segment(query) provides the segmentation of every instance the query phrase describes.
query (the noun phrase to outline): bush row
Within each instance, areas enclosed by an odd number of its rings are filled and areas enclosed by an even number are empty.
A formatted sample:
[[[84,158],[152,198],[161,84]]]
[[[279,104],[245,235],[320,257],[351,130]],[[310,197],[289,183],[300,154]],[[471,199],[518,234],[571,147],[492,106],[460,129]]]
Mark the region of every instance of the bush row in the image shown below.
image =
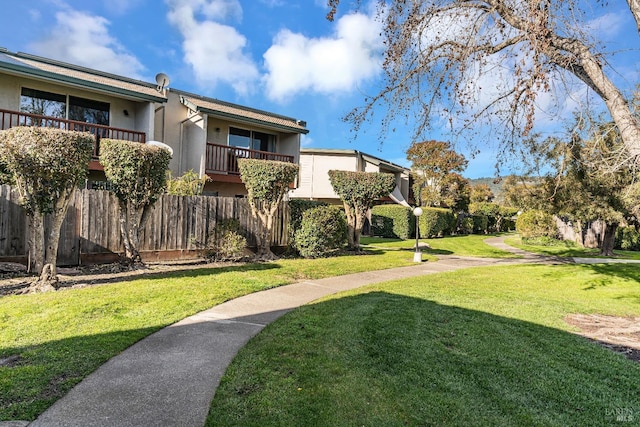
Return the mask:
[[[438,208],[423,208],[423,213],[419,221],[420,235],[424,238],[439,237],[456,233],[461,234],[483,233],[508,231],[515,229],[515,222],[513,218],[518,210],[511,208],[506,208],[490,203],[476,203],[471,213],[454,214],[451,210]],[[372,232],[375,236],[406,239],[415,235],[415,220],[411,209],[397,205],[380,205],[372,208],[372,215],[371,220]]]

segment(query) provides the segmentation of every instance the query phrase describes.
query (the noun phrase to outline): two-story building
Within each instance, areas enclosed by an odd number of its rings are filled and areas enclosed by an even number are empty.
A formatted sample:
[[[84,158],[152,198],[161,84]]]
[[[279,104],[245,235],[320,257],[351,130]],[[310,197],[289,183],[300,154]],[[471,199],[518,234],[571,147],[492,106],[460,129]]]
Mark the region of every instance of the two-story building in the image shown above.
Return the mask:
[[[377,172],[394,174],[396,181],[395,199],[409,200],[410,194],[410,169],[404,167],[382,159],[356,150],[344,149],[328,149],[302,148],[300,152],[300,176],[298,187],[289,193],[291,198],[296,198],[323,201],[333,204],[341,204],[340,198],[334,191],[329,179],[328,170],[334,170]],[[389,198],[380,201],[393,201]]]
[[[0,130],[20,125],[48,126],[90,132],[96,136],[94,159],[89,166],[88,186],[104,180],[103,169],[98,160],[101,138],[125,139],[141,143],[160,141],[170,146],[174,152],[170,167],[174,177],[192,169],[202,176],[207,175],[212,179],[205,188],[206,193],[228,196],[243,195],[246,191],[240,180],[237,165],[237,158],[253,158],[277,160],[298,163],[301,135],[308,133],[305,122],[295,119],[161,86],[62,62],[23,53],[13,53],[0,48]]]

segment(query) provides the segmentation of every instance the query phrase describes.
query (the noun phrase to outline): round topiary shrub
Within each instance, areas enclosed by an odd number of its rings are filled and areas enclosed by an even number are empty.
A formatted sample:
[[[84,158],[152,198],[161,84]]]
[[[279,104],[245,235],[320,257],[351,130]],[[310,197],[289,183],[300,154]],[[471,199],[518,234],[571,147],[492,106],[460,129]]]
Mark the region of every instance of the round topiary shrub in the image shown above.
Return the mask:
[[[316,208],[310,209],[303,213],[302,221],[298,230],[295,234],[295,241],[296,247],[301,255],[306,258],[317,258],[326,256],[332,252],[343,247],[347,242],[347,227],[346,216],[341,210],[336,207],[330,206],[321,206]]]
[[[558,235],[558,228],[553,216],[543,211],[537,210],[530,210],[519,215],[516,221],[516,230],[520,235],[522,239],[527,239],[550,238],[555,239]]]

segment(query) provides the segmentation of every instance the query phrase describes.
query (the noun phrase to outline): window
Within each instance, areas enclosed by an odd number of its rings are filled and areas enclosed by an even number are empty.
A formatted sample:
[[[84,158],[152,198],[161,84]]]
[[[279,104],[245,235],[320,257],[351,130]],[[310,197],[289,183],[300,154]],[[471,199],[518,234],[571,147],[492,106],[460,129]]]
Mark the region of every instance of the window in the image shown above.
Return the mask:
[[[94,124],[105,125],[109,125],[109,115],[110,105],[107,103],[80,98],[79,97],[69,96],[69,119]]]
[[[78,97],[62,95],[28,88],[22,88],[20,109],[22,112],[78,121],[94,124],[109,125],[109,118],[110,104]],[[67,104],[69,107],[67,116]]]
[[[231,127],[229,134],[229,146],[237,147],[270,152],[275,152],[276,148],[276,137],[275,135]]]
[[[20,105],[20,111],[28,113],[59,118],[66,118],[66,96],[22,87]]]
[[[250,141],[251,143],[251,132],[247,130],[239,129],[231,127],[229,134],[229,146],[244,148],[251,148]]]

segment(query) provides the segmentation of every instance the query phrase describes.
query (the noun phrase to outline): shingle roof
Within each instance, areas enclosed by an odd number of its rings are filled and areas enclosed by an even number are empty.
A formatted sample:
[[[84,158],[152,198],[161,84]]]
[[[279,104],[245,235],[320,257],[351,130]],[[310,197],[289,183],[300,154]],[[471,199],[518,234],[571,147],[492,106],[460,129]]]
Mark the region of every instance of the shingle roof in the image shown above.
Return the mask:
[[[195,95],[185,93],[181,95],[181,99],[196,106],[198,110],[210,115],[227,118],[236,119],[242,121],[246,121],[293,132],[305,134],[309,132],[306,126],[306,122],[297,119],[263,111],[226,102],[210,98],[199,97]]]
[[[12,53],[2,49],[0,53],[0,70],[5,70],[22,75],[26,75],[78,86],[91,88],[132,98],[158,102],[166,102],[166,96],[156,90],[156,85],[90,69],[23,53]]]

